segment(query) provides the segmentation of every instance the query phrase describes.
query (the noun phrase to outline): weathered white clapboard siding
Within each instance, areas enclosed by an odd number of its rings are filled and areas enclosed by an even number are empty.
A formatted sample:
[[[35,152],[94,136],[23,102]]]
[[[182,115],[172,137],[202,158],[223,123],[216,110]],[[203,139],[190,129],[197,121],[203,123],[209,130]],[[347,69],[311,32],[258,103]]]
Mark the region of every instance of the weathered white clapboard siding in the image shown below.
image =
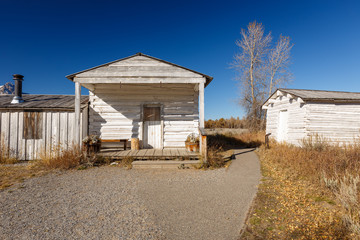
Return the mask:
[[[138,53],[132,56],[114,61],[67,76],[76,86],[80,85],[90,90],[89,133],[100,135],[102,139],[124,139],[139,138],[140,144],[144,141],[143,107],[161,108],[161,118],[160,125],[150,129],[157,129],[156,133],[151,130],[160,140],[161,144],[157,142],[150,136],[157,146],[164,147],[185,147],[185,141],[187,136],[192,133],[198,133],[199,126],[203,126],[204,118],[204,88],[212,81],[212,77],[203,74],[157,58]]]
[[[178,80],[175,78],[202,78],[201,75],[179,67],[175,66],[143,56],[138,56],[120,61],[101,67],[99,67],[93,70],[80,73],[75,76],[78,78],[86,78],[93,77],[110,78],[114,77],[118,78],[120,76],[126,78],[140,77],[151,78],[168,78],[173,78],[174,81]]]
[[[20,110],[0,110],[0,135],[2,144],[6,147],[21,160],[31,160],[38,159],[41,154],[47,153],[59,146],[64,149],[71,146],[74,141],[74,131],[75,113],[70,111],[42,111],[42,139],[24,139],[23,135],[24,129],[24,112]],[[83,109],[81,124],[81,137],[84,138],[87,134],[87,108]]]
[[[288,89],[278,89],[266,102],[263,106],[267,111],[266,131],[276,140],[279,129],[279,112],[283,110],[288,110],[288,127],[285,141],[297,145],[301,145],[301,140],[316,135],[325,138],[328,142],[341,144],[355,142],[360,136],[360,93],[327,91]]]
[[[341,143],[352,142],[355,138],[359,138],[360,134],[360,103],[312,103],[307,103],[306,124],[306,130],[307,136],[314,134],[318,134],[332,142],[337,143]]]
[[[138,84],[134,85],[130,84],[96,84],[90,94],[89,128],[90,134],[99,134],[102,139],[130,139],[134,137],[143,140],[143,127],[142,110],[144,105],[151,104],[157,104],[161,106],[161,118],[163,126],[163,147],[184,147],[186,138],[192,132],[198,133],[199,120],[198,105],[198,91],[195,91],[195,84]]]
[[[267,110],[266,131],[267,133],[271,133],[271,138],[277,139],[279,119],[279,115],[280,111],[287,110],[288,112],[288,125],[287,136],[285,140],[286,142],[297,145],[299,144],[299,140],[304,138],[306,135],[305,117],[306,115],[306,106],[298,101],[297,99],[290,98],[286,96],[278,96],[274,101],[274,102],[269,105]]]

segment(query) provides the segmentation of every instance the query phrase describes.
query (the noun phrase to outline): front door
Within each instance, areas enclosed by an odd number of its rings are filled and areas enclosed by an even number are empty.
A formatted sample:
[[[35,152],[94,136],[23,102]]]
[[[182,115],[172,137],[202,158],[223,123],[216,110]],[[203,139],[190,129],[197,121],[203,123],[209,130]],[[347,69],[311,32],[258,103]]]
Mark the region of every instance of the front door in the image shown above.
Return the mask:
[[[158,106],[154,107],[146,106],[143,110],[144,137],[143,138],[144,148],[148,148],[161,149],[163,148],[163,137],[161,119],[161,114],[160,107]]]
[[[288,111],[284,110],[279,112],[278,126],[277,137],[277,141],[279,141],[279,142],[287,140],[288,128]]]

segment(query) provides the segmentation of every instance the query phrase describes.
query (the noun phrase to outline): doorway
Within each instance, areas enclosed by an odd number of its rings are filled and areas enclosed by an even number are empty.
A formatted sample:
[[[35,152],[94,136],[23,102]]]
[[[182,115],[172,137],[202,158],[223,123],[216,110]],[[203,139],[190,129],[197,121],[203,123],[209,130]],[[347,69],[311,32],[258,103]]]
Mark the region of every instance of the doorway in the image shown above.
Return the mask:
[[[143,134],[143,140],[144,148],[148,148],[161,149],[163,148],[163,135],[161,117],[161,107],[159,106],[144,106],[143,111]]]
[[[287,110],[283,110],[279,112],[278,127],[277,136],[277,140],[278,142],[285,141],[287,140],[288,128],[288,112]]]

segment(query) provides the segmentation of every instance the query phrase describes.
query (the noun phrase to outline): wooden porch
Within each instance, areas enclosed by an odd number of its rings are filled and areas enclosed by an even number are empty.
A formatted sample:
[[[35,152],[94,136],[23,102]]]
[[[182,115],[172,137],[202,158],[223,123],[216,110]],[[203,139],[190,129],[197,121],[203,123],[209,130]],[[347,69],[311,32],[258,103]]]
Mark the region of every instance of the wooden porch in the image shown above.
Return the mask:
[[[150,149],[130,150],[108,149],[102,149],[99,153],[101,156],[110,158],[114,160],[120,160],[126,157],[131,157],[135,160],[199,160],[199,153],[195,152],[190,152],[183,148],[173,148],[169,149]]]

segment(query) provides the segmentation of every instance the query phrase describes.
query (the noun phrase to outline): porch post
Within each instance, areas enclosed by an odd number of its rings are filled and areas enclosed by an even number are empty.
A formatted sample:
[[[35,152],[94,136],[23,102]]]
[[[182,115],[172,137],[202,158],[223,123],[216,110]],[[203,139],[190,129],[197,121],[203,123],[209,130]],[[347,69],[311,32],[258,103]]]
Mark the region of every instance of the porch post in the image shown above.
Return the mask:
[[[199,84],[199,126],[200,128],[204,128],[204,82],[200,83]]]
[[[80,144],[80,108],[81,90],[81,85],[79,82],[75,82],[75,127],[75,134],[74,132],[75,138],[75,144]]]

